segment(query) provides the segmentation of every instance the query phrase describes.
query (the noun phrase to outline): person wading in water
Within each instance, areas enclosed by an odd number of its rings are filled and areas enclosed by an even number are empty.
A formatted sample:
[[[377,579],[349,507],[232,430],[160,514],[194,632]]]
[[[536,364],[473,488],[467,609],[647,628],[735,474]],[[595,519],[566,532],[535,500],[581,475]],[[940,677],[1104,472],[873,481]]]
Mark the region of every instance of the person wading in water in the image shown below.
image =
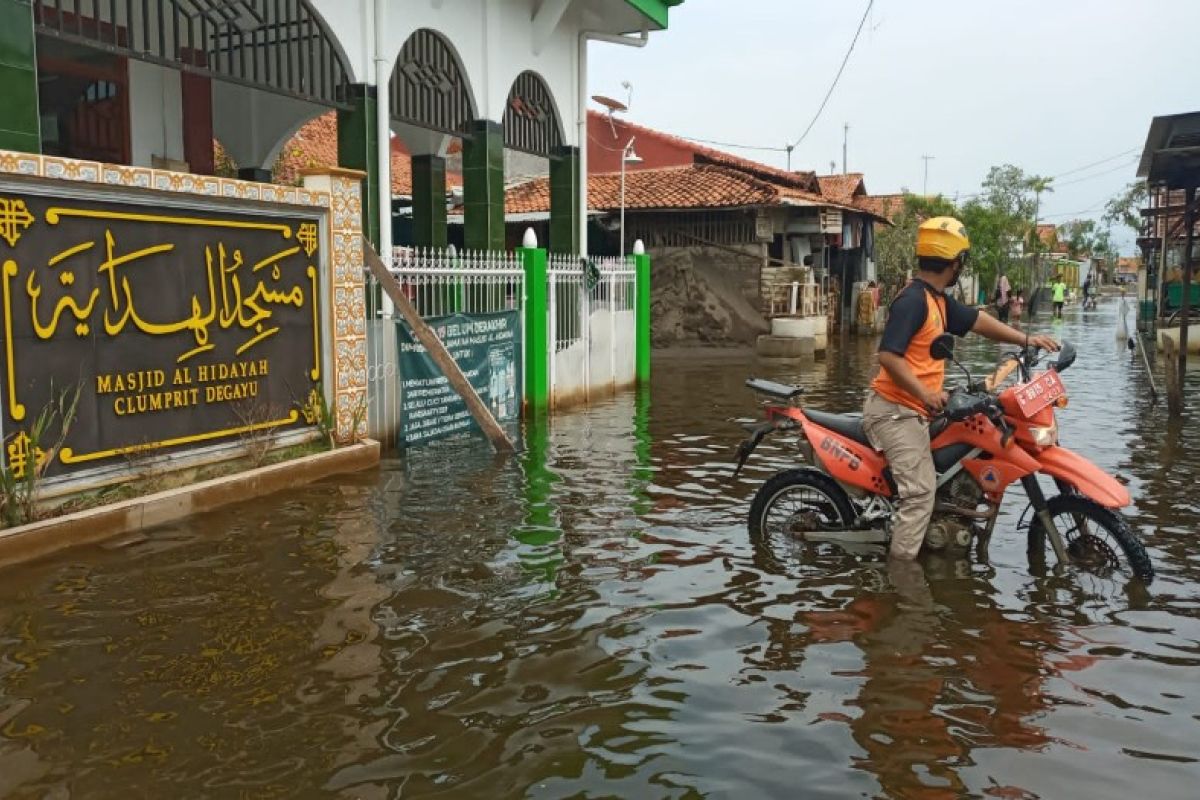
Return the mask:
[[[898,488],[898,511],[892,521],[890,553],[894,559],[913,560],[921,548],[934,506],[936,478],[929,438],[930,415],[942,411],[949,397],[943,389],[945,362],[931,357],[930,344],[945,331],[961,337],[972,331],[998,342],[1057,351],[1060,345],[1049,336],[1031,336],[946,295],[945,290],[957,283],[969,256],[970,243],[963,223],[951,217],[935,217],[919,225],[916,248],[918,275],[892,301],[878,351],[881,370],[872,383],[864,405],[863,427],[872,445],[885,454]]]

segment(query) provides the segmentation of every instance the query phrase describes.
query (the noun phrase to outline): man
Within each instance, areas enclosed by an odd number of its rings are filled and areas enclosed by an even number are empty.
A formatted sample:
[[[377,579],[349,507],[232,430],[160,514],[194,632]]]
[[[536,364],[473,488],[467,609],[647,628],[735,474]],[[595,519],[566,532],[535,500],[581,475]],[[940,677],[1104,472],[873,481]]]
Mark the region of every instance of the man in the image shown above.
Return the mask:
[[[1059,345],[1049,336],[1030,336],[945,295],[945,289],[958,283],[969,253],[970,243],[962,223],[950,217],[935,217],[919,225],[916,250],[919,274],[893,300],[878,351],[881,369],[865,399],[863,425],[871,444],[886,455],[898,489],[898,510],[891,523],[891,556],[909,561],[918,555],[933,510],[936,480],[929,440],[929,417],[943,409],[949,397],[943,389],[945,362],[930,357],[930,344],[945,331],[962,337],[971,330],[997,342],[1057,350]]]
[[[1061,274],[1056,275],[1052,285],[1053,295],[1053,312],[1055,318],[1062,319],[1063,308],[1065,303],[1065,297],[1067,288]]]

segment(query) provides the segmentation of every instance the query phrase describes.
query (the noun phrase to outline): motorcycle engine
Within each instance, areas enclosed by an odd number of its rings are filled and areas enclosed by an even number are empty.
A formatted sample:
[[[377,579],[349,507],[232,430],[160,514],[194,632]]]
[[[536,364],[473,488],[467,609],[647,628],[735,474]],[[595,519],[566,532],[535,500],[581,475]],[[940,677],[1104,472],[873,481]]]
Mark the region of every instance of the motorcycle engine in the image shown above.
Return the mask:
[[[938,553],[947,549],[967,549],[976,531],[976,527],[973,521],[953,514],[935,512],[925,536],[925,547]],[[960,508],[975,510],[983,500],[983,491],[971,475],[964,471],[961,471],[938,491],[938,501]]]

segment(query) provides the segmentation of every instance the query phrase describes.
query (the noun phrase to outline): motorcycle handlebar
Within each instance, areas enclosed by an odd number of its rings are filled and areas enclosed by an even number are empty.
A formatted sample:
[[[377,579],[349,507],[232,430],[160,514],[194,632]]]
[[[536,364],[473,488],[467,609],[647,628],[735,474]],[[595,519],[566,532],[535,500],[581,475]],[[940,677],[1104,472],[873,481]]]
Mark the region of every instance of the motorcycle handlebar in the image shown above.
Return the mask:
[[[989,414],[997,405],[995,398],[987,394],[976,394],[957,389],[952,392],[944,409],[939,416],[943,416],[950,421],[959,421],[967,419],[978,414]]]

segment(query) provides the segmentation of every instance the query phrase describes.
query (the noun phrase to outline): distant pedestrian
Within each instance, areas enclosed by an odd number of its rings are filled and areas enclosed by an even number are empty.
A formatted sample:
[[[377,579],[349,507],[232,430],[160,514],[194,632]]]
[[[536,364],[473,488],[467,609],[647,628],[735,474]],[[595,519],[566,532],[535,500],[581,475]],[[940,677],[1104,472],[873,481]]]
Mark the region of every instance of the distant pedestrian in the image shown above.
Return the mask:
[[[1023,288],[1016,288],[1013,293],[1012,299],[1010,300],[1009,313],[1010,318],[1014,325],[1022,319],[1025,302]]]
[[[1007,322],[1009,318],[1011,294],[1011,289],[1010,284],[1005,274],[1001,274],[998,279],[994,300],[998,318],[1003,322]]]
[[[1055,318],[1062,319],[1066,295],[1067,287],[1061,274],[1056,275],[1052,285],[1053,297],[1053,313]]]

